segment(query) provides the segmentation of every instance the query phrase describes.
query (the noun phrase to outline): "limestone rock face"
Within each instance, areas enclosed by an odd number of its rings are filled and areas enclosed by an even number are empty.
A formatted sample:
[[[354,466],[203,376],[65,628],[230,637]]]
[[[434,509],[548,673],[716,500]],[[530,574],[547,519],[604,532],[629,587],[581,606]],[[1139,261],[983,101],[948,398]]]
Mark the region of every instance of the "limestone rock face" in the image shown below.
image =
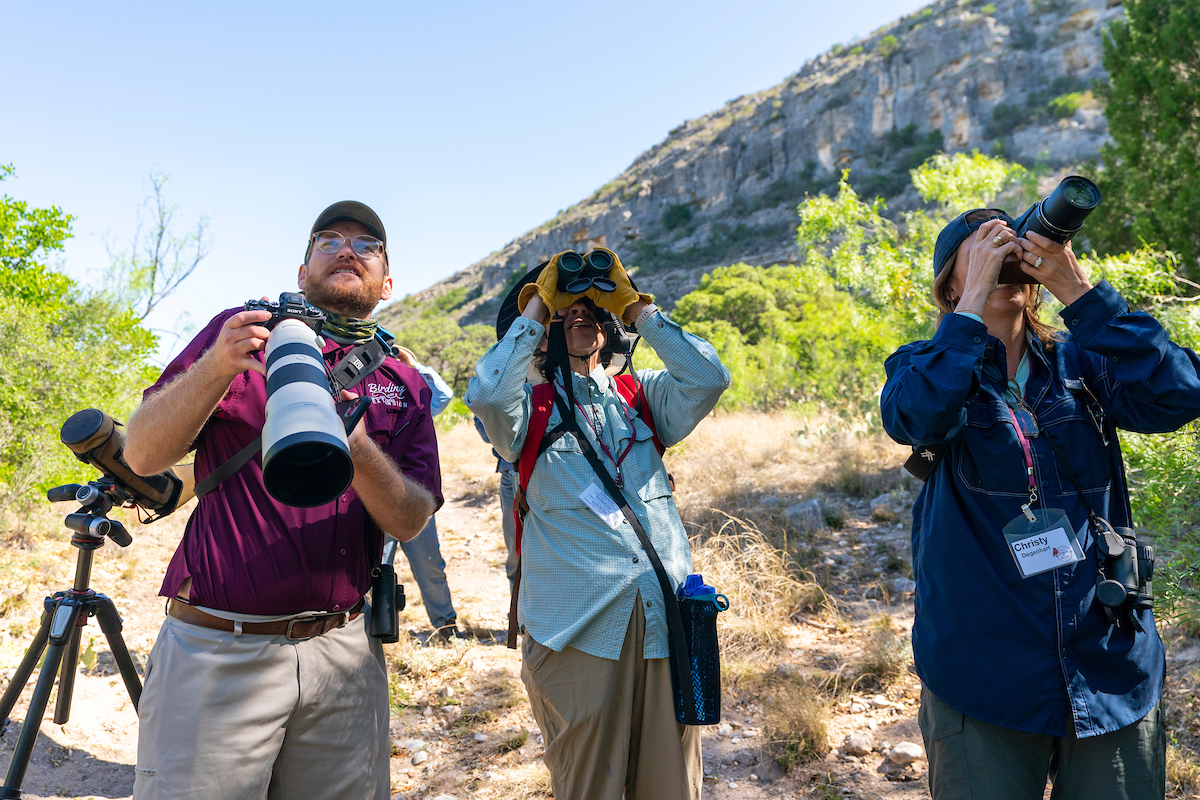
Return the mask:
[[[992,150],[998,140],[1008,158],[1062,168],[1096,157],[1108,131],[1102,111],[1087,92],[1093,79],[1103,77],[1101,32],[1106,22],[1123,13],[1119,0],[940,0],[849,45],[838,46],[805,64],[780,85],[732,100],[720,109],[679,125],[613,180],[561,214],[458,273],[380,314],[385,326],[453,290],[465,298],[451,312],[463,322],[493,322],[502,292],[523,264],[532,267],[559,251],[604,246],[616,250],[627,266],[639,267],[633,279],[668,308],[715,265],[733,263],[772,264],[795,259],[796,204],[807,194],[834,188],[843,168],[852,170],[852,182],[861,194],[886,196],[892,208],[912,208],[919,201],[909,184],[908,169],[932,151]],[[1050,100],[1072,93],[1076,100],[1056,116],[1045,111]]]

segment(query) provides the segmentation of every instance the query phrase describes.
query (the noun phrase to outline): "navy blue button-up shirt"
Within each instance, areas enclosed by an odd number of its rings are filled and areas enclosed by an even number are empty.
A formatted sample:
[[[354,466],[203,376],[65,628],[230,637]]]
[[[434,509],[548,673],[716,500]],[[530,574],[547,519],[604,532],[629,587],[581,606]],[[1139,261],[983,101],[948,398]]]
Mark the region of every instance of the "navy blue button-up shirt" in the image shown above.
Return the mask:
[[[1088,409],[1089,391],[1115,426],[1139,432],[1169,432],[1200,416],[1200,360],[1193,351],[1174,345],[1153,317],[1130,309],[1111,286],[1104,281],[1061,312],[1070,333],[1052,344],[1031,339],[1031,370],[1024,398],[1036,416],[1041,433],[1030,440],[1040,508],[1063,508],[1076,531],[1080,531],[1085,560],[1022,580],[1002,532],[1029,498],[1028,478],[1020,444],[1004,396],[1006,381],[1004,346],[980,322],[961,315],[947,315],[932,340],[906,344],[886,361],[887,380],[881,398],[883,426],[901,444],[950,444],[916,500],[913,511],[913,563],[917,586],[913,644],[917,672],[930,691],[959,711],[984,722],[1027,732],[1063,736],[1071,729],[1080,738],[1107,733],[1140,720],[1160,697],[1164,670],[1164,651],[1149,611],[1138,612],[1144,632],[1110,624],[1101,605],[1094,600],[1098,563],[1093,533],[1086,526],[1089,508],[1116,525],[1128,525],[1128,494],[1104,435]],[[1058,462],[1049,440],[1070,462],[1066,469]]]

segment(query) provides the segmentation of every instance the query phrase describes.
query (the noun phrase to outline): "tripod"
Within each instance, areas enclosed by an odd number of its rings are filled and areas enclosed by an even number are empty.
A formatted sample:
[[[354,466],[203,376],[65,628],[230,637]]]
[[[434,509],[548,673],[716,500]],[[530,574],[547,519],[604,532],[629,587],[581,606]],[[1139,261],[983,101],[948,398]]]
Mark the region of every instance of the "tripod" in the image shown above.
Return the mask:
[[[29,648],[0,701],[0,736],[7,730],[10,714],[43,653],[45,657],[0,795],[0,800],[13,800],[21,797],[21,787],[57,673],[60,681],[53,722],[64,725],[69,719],[81,634],[89,617],[95,616],[107,640],[135,709],[140,699],[142,684],[121,633],[122,623],[112,599],[88,587],[94,551],[102,546],[106,535],[123,548],[133,540],[121,523],[105,516],[112,508],[128,502],[129,496],[111,480],[100,480],[85,485],[71,484],[50,489],[48,499],[57,502],[76,500],[82,504],[80,510],[67,516],[64,524],[74,532],[70,545],[79,549],[73,587],[46,597],[40,626]]]

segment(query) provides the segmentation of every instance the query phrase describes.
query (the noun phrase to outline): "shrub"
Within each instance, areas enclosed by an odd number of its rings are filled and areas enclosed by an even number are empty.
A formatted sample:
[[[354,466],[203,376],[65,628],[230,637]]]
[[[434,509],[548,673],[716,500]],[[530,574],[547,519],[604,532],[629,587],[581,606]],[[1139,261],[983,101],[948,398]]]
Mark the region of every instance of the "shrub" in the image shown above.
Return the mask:
[[[896,36],[890,34],[883,37],[878,44],[880,54],[885,58],[889,58],[900,48],[900,42]]]
[[[691,206],[680,204],[669,205],[664,213],[662,219],[663,226],[666,230],[671,231],[684,225],[690,221],[694,215]]]

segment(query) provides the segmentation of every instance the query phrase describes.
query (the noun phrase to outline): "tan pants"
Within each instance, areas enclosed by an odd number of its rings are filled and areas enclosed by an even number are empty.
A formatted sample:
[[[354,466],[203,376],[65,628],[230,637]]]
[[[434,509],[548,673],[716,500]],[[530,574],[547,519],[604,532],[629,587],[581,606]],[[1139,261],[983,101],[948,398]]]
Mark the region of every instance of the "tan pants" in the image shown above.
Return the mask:
[[[151,653],[139,707],[139,736],[134,795],[135,800],[343,800],[386,800],[390,796],[387,677],[381,645],[366,634],[364,613],[341,628],[296,644],[281,636],[242,635],[208,629],[167,617]]]
[[[545,746],[545,762],[550,771],[555,800],[621,800],[623,794],[626,800],[699,800],[702,774],[699,728],[676,723],[669,659],[643,659],[645,620],[639,596],[618,661],[592,656],[569,647],[559,654],[525,635],[522,647],[522,675]]]

